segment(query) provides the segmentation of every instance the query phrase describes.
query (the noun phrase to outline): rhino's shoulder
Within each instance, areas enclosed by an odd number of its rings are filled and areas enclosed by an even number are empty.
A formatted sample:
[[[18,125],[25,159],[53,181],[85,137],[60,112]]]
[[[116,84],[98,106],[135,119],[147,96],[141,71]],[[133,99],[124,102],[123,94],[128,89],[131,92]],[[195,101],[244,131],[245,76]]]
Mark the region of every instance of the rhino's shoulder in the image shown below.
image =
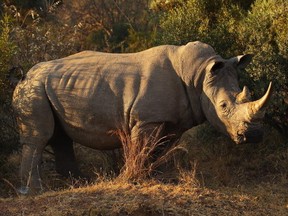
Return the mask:
[[[190,42],[183,46],[182,47],[182,52],[196,53],[200,58],[201,56],[202,55],[208,55],[215,54],[215,50],[209,45],[200,41],[196,41],[194,42]]]

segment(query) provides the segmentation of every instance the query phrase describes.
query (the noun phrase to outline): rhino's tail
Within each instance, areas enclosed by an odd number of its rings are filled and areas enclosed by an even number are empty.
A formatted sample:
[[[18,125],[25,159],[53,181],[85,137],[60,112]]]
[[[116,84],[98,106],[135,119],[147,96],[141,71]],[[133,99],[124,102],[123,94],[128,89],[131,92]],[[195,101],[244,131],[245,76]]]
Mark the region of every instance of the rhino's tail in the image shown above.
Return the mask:
[[[25,75],[24,70],[22,66],[18,65],[19,66],[15,66],[10,69],[8,74],[7,77],[9,81],[11,86],[15,87],[18,83],[19,81],[23,81],[25,79]]]

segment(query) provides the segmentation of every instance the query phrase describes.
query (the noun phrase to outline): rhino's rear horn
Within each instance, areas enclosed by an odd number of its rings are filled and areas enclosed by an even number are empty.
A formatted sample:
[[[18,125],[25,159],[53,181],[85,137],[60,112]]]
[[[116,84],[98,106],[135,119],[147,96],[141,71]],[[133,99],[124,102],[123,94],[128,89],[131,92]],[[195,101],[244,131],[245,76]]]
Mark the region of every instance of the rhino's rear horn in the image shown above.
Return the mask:
[[[270,81],[269,86],[264,96],[261,98],[255,101],[250,103],[249,105],[250,115],[251,118],[262,118],[264,116],[265,112],[265,110],[271,98],[272,94],[272,81],[271,83]]]
[[[239,93],[236,98],[236,102],[239,103],[243,103],[251,101],[251,95],[249,90],[247,86],[244,86],[242,92]]]

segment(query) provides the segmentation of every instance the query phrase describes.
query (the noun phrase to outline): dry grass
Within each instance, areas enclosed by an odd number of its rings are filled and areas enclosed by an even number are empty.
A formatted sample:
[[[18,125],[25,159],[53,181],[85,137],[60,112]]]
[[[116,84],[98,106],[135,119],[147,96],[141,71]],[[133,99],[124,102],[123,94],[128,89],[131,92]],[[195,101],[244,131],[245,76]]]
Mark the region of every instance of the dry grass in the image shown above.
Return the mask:
[[[283,137],[276,131],[271,128],[267,128],[264,141],[258,144],[254,144],[236,145],[227,138],[216,132],[214,129],[207,125],[201,125],[190,130],[182,136],[180,142],[189,152],[185,160],[197,161],[197,171],[196,175],[202,185],[211,187],[228,186],[234,187],[238,185],[251,185],[263,182],[278,183],[276,182],[288,183],[287,175],[288,173],[288,143],[287,138]]]
[[[173,136],[167,136],[161,137],[163,126],[156,127],[148,136],[144,132],[137,137],[132,137],[129,133],[124,130],[119,130],[115,132],[122,142],[123,152],[124,165],[121,170],[118,180],[125,181],[135,181],[137,182],[145,180],[150,177],[157,175],[163,177],[162,173],[168,170],[163,170],[166,163],[174,166],[173,157],[177,151],[187,151],[182,147],[177,145],[177,141],[171,144],[169,139]],[[158,168],[162,166],[162,170]]]
[[[287,201],[288,193],[285,186],[265,184],[260,184],[256,187],[241,187],[235,188],[221,187],[216,190],[207,188],[192,187],[185,183],[176,185],[159,183],[154,181],[147,181],[141,184],[121,183],[117,181],[110,181],[108,182],[100,182],[94,185],[85,187],[57,192],[51,192],[35,197],[0,200],[1,215],[9,216],[20,215],[106,215],[189,215],[284,215],[288,213]]]
[[[178,168],[180,169],[179,174],[179,178],[178,176],[179,182],[179,183],[188,187],[196,188],[200,188],[203,183],[201,185],[201,180],[197,178],[197,164],[198,163],[194,162],[191,167],[191,169],[184,169]]]

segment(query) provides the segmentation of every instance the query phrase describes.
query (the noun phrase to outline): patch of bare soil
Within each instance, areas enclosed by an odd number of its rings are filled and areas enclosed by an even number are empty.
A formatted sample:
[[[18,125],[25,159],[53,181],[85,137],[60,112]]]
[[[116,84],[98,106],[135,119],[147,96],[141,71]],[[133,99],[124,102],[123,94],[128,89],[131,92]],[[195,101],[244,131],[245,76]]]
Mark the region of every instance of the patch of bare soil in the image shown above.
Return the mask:
[[[260,184],[254,187],[236,188],[222,187],[216,190],[205,188],[194,188],[187,184],[171,185],[173,184],[162,184],[154,182],[148,182],[137,185],[112,181],[108,182],[103,182],[90,186],[58,192],[48,192],[38,196],[32,197],[24,197],[0,199],[0,215],[6,216],[23,215],[108,215],[185,215],[288,215],[288,194],[287,185],[280,185]]]

